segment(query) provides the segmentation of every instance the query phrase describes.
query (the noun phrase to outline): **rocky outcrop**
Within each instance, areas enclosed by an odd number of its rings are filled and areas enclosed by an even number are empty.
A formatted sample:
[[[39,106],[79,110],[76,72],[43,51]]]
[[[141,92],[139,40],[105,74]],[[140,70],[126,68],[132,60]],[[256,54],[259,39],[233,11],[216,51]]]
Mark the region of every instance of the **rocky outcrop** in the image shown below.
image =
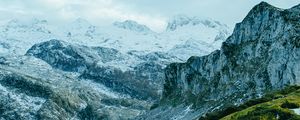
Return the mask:
[[[81,56],[79,55],[74,47],[65,45],[61,42],[57,40],[51,40],[51,41],[40,44],[34,45],[31,49],[30,48],[26,54],[27,55],[31,55],[35,56],[44,60],[55,68],[59,68],[66,71],[83,71],[79,69],[85,69],[87,61]]]
[[[45,61],[53,67],[56,68],[61,69],[65,71],[77,72],[81,72],[85,70],[88,66],[98,61],[100,61],[104,63],[106,63],[113,60],[119,60],[123,59],[121,53],[114,49],[102,47],[91,47],[74,45],[58,40],[53,39],[53,40],[48,41],[33,45],[27,52],[26,55],[34,56],[41,59]]]
[[[168,66],[165,71],[165,81],[163,95],[162,104],[175,105],[173,109],[177,109],[181,105],[193,105],[194,109],[180,117],[184,119],[196,118],[195,112],[199,115],[203,115],[207,112],[212,110],[225,108],[226,106],[239,104],[251,98],[259,97],[266,92],[275,89],[281,89],[289,85],[300,84],[300,75],[299,71],[300,67],[300,49],[299,45],[300,39],[300,5],[285,10],[274,7],[264,1],[253,8],[242,22],[237,24],[233,33],[223,44],[221,49],[203,57],[192,57],[185,63],[174,63]],[[155,117],[159,119],[162,115],[160,114]],[[152,116],[149,118],[156,118]]]

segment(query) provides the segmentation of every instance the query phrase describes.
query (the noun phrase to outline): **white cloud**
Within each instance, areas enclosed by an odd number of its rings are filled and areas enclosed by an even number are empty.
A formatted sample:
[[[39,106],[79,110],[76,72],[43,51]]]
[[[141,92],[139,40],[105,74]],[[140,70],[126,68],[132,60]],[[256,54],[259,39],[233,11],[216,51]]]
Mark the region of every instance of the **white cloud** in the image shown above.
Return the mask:
[[[155,15],[142,14],[137,11],[132,10],[125,5],[117,3],[117,1],[111,0],[13,0],[9,1],[0,1],[0,13],[4,17],[0,17],[0,21],[14,18],[25,17],[39,17],[52,20],[53,21],[71,21],[80,17],[88,20],[96,24],[101,24],[105,23],[110,25],[112,21],[120,20],[120,21],[128,19],[135,20],[140,23],[144,24],[150,27],[155,30],[161,30],[165,25],[165,21],[164,17],[159,16]]]
[[[7,19],[32,17],[52,20],[56,22],[68,22],[80,17],[99,25],[110,24],[114,21],[120,21],[128,19],[134,20],[140,23],[144,24],[157,31],[162,31],[165,27],[167,18],[177,14],[185,14],[199,16],[210,17],[233,26],[237,22],[241,21],[246,14],[253,6],[262,0],[233,0],[229,1],[221,0],[175,0],[124,0],[0,0],[0,22],[9,20]],[[266,0],[276,6],[286,8],[290,7],[299,3],[299,0]]]

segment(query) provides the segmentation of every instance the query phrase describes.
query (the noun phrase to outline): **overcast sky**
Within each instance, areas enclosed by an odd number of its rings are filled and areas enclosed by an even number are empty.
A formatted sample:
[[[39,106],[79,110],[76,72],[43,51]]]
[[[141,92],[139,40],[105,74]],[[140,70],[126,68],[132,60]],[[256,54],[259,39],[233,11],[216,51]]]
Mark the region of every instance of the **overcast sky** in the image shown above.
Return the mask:
[[[3,23],[11,19],[32,18],[46,19],[55,23],[63,23],[68,21],[72,21],[78,18],[82,18],[87,20],[94,24],[98,25],[111,24],[112,21],[120,21],[130,19],[146,25],[156,31],[160,31],[164,30],[168,19],[173,16],[179,14],[185,14],[191,16],[209,17],[229,25],[229,26],[233,27],[235,23],[240,22],[254,5],[258,4],[262,0],[0,0],[0,23]],[[300,3],[300,0],[264,0],[267,2],[275,6],[282,8],[289,8]]]

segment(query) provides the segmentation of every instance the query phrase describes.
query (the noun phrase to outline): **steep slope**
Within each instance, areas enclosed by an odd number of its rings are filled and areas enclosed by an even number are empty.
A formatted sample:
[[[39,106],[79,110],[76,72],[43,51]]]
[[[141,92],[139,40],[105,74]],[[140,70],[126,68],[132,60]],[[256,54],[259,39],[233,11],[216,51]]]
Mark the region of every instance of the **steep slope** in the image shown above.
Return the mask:
[[[162,107],[156,109],[149,113],[148,119],[194,119],[201,115],[213,110],[225,108],[233,104],[240,104],[249,99],[259,97],[269,90],[281,89],[288,85],[300,84],[299,77],[299,70],[300,54],[299,44],[300,38],[299,34],[300,28],[300,9],[300,5],[285,10],[274,7],[264,1],[253,8],[242,22],[237,24],[232,35],[222,44],[222,48],[204,57],[192,57],[185,63],[174,63],[168,66],[165,71],[165,80],[162,103]],[[175,107],[167,107],[172,104]],[[193,109],[191,109],[190,104]]]

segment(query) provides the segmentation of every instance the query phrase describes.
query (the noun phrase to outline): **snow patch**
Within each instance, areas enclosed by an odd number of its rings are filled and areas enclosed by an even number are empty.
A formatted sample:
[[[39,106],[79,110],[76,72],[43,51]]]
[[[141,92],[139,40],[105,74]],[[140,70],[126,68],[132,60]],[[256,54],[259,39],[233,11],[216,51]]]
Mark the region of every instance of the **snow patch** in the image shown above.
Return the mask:
[[[18,110],[22,111],[26,111],[29,110],[35,113],[41,108],[43,104],[46,100],[42,98],[38,97],[35,97],[29,96],[25,94],[21,93],[17,93],[13,90],[8,89],[0,84],[0,97],[3,97],[7,99],[9,99],[14,102],[9,104],[16,104],[18,108]],[[27,113],[29,117],[30,112],[27,112]]]
[[[173,120],[182,120],[188,113],[192,111],[191,107],[193,106],[191,105],[187,107],[187,108],[177,115],[171,118]]]

